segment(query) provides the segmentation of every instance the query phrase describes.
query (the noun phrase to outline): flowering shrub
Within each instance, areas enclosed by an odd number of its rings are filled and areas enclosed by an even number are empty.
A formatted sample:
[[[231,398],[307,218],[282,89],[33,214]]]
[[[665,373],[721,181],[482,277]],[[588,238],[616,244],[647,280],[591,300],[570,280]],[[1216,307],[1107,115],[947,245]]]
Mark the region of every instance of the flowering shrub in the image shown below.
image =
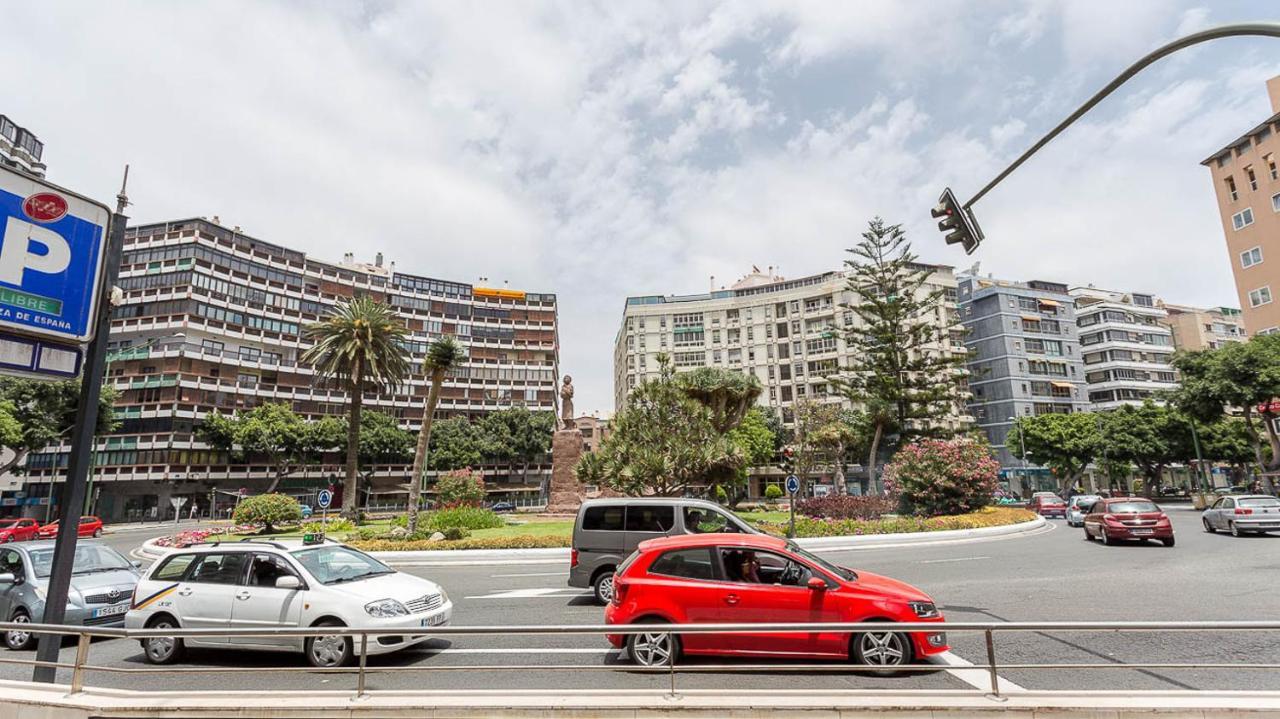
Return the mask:
[[[443,531],[451,527],[458,527],[472,530],[502,527],[506,523],[503,518],[489,509],[474,507],[462,506],[432,512],[426,517],[425,526],[430,531]]]
[[[885,470],[886,486],[898,491],[915,513],[929,516],[962,514],[972,512],[989,504],[997,486],[999,465],[986,446],[970,439],[937,440],[925,439],[907,445],[900,450]]]
[[[396,551],[490,549],[541,548],[571,547],[571,538],[567,536],[524,536],[509,537],[468,538],[455,541],[403,540],[380,539],[370,540],[347,540],[350,545],[364,551]]]
[[[436,480],[435,488],[439,505],[443,507],[452,507],[463,506],[478,507],[484,502],[486,495],[484,484],[482,477],[468,469],[448,471]]]
[[[829,495],[803,500],[797,503],[796,508],[798,513],[814,518],[845,519],[878,519],[881,515],[895,512],[897,503],[895,498],[886,496]]]
[[[978,528],[1014,524],[1035,520],[1038,515],[1027,510],[1005,507],[987,507],[969,514],[930,517],[910,516],[869,520],[848,519],[844,520],[817,519],[806,517],[797,517],[795,525],[797,538],[911,533]],[[778,534],[786,534],[787,524],[759,523],[760,528]]]

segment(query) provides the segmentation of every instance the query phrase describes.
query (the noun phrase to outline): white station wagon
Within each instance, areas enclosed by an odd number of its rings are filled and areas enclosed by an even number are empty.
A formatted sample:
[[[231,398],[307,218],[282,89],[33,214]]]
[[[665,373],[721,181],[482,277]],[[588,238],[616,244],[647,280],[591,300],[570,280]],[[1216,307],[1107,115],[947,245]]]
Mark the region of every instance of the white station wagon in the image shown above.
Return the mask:
[[[315,539],[243,542],[200,545],[172,552],[160,559],[137,585],[132,605],[125,618],[126,628],[252,629],[333,626],[405,630],[403,635],[369,636],[367,655],[382,654],[406,648],[430,638],[415,631],[448,624],[453,606],[444,590],[434,582],[397,571],[361,551],[335,542]],[[306,638],[285,636],[181,638],[157,637],[140,640],[148,663],[163,664],[179,661],[186,647],[302,651],[314,667],[336,667],[348,663],[359,650],[359,638],[334,635]]]

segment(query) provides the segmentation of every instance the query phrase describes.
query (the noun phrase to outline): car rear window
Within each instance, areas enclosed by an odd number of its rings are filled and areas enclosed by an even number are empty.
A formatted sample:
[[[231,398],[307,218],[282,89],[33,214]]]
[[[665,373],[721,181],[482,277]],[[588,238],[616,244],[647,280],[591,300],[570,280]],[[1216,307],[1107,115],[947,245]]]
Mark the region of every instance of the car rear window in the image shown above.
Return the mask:
[[[1110,503],[1107,507],[1107,511],[1114,513],[1139,513],[1156,512],[1161,511],[1153,502],[1131,501]]]
[[[1238,500],[1239,507],[1275,507],[1280,506],[1280,499],[1274,498],[1251,498]]]
[[[158,581],[179,581],[184,577],[187,570],[197,555],[191,554],[179,554],[171,557],[165,560],[162,564],[153,574],[151,578]]]
[[[654,561],[649,568],[649,573],[681,578],[708,580],[714,579],[712,557],[709,548],[701,548],[672,550],[667,552]]]
[[[596,506],[585,509],[582,524],[582,529],[592,531],[622,531],[624,524],[625,506]]]
[[[1066,503],[1062,500],[1057,498],[1042,498],[1041,503],[1045,505],[1063,505]]]

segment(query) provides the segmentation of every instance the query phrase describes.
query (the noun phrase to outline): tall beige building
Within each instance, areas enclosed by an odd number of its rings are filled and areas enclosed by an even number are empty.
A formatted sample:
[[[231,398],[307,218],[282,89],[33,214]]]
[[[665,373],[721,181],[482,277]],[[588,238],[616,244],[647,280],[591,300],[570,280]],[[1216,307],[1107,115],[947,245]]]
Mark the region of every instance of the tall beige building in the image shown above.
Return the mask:
[[[1245,326],[1249,334],[1267,334],[1280,331],[1280,304],[1275,296],[1280,290],[1280,173],[1277,156],[1280,151],[1280,76],[1266,82],[1273,112],[1272,116],[1202,162],[1211,171]]]
[[[1248,338],[1243,325],[1242,312],[1238,309],[1225,307],[1213,308],[1201,308],[1165,303],[1159,303],[1166,310],[1167,315],[1162,321],[1172,332],[1174,349],[1190,351],[1218,348],[1228,343],[1244,341]]]

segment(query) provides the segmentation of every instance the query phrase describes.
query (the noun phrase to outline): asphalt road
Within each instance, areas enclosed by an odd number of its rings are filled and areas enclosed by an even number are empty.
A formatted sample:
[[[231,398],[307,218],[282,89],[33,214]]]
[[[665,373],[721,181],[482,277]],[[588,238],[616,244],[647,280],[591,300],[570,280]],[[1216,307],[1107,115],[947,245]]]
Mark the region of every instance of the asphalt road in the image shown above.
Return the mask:
[[[1280,620],[1276,579],[1280,574],[1280,536],[1234,538],[1202,532],[1197,511],[1169,507],[1179,538],[1174,549],[1150,543],[1113,547],[1083,540],[1083,532],[1052,519],[1052,529],[1032,535],[978,542],[857,550],[827,555],[843,564],[899,578],[930,592],[952,621]],[[1105,670],[1011,669],[999,672],[1003,681],[1033,689],[1280,689],[1280,671],[1202,668],[1206,664],[1248,661],[1280,663],[1279,633],[1046,633],[997,635],[997,661],[1004,664],[1157,662],[1196,664],[1196,669]],[[499,635],[440,639],[394,656],[371,658],[370,666],[386,671],[369,676],[370,689],[481,689],[666,688],[670,678],[625,670],[625,660],[599,636]],[[455,602],[455,625],[589,624],[602,622],[602,609],[589,603],[586,593],[567,587],[562,564],[525,564],[407,568],[443,584]],[[179,673],[90,673],[89,684],[156,689],[329,689],[354,687],[354,674],[307,675],[302,655],[193,651]],[[986,672],[960,669],[891,677],[864,676],[839,663],[828,672],[714,672],[678,676],[679,687],[802,688],[806,683],[848,688],[986,688]],[[136,642],[95,641],[90,654],[92,664],[135,670],[146,669]],[[952,632],[953,664],[986,660],[981,635]],[[29,678],[30,669],[0,664],[0,678]],[[149,533],[109,535],[108,542],[137,545]],[[501,668],[516,664],[568,667],[564,670]],[[298,668],[288,673],[263,671],[276,665]],[[408,672],[407,667],[433,667],[438,671]],[[229,668],[250,668],[248,673],[219,673]],[[75,650],[67,646],[62,660],[71,661]],[[704,665],[722,660],[689,660]]]

